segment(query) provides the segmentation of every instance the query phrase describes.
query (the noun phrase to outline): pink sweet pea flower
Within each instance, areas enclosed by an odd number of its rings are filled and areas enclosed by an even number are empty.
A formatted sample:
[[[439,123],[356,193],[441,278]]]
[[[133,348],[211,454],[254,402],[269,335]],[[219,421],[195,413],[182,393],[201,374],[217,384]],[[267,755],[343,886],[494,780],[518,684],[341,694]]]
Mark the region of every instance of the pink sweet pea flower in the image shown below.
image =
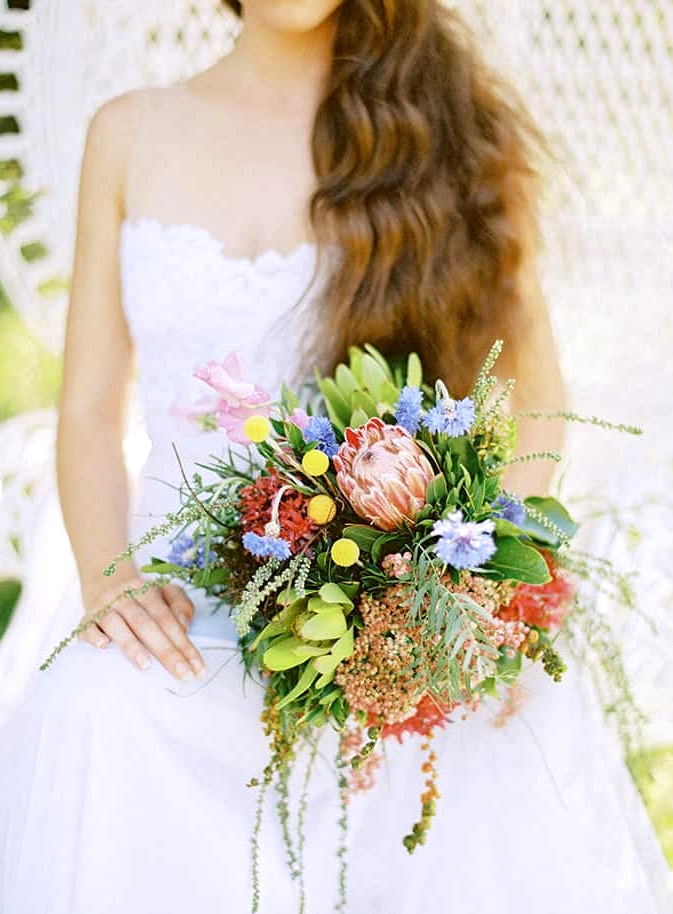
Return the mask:
[[[309,423],[309,417],[305,410],[298,407],[293,410],[293,411],[288,418],[289,421],[302,431],[306,429]]]
[[[180,430],[186,433],[195,429],[203,431],[211,431],[218,427],[217,415],[219,400],[214,396],[205,396],[191,404],[185,404],[177,397],[170,406],[169,415],[180,420]]]
[[[204,429],[211,427],[210,423],[224,429],[232,442],[248,445],[250,441],[244,432],[244,423],[251,415],[262,415],[268,417],[270,411],[271,399],[268,393],[256,385],[246,380],[242,359],[238,353],[230,352],[222,362],[210,361],[203,366],[197,366],[193,373],[195,377],[205,382],[217,393],[217,397],[203,398],[189,408],[173,406],[171,413],[195,421]]]
[[[253,383],[245,380],[243,363],[239,354],[231,351],[222,362],[212,361],[194,369],[194,376],[205,382],[217,392],[219,396],[232,406],[241,406],[257,389]]]

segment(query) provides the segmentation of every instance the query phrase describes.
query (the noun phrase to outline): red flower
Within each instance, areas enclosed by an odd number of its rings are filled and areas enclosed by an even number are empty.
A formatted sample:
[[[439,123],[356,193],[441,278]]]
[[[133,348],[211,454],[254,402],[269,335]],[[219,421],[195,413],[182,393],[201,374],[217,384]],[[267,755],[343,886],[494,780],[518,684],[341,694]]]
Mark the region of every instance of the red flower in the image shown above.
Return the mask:
[[[402,722],[386,724],[381,727],[381,738],[385,739],[390,736],[396,737],[398,742],[402,743],[404,735],[408,733],[427,737],[437,727],[444,728],[449,721],[448,715],[458,704],[448,705],[441,702],[428,691],[421,699],[417,706],[413,715]],[[367,726],[377,726],[379,722],[375,715],[371,715]]]
[[[253,532],[261,536],[265,535],[265,526],[271,519],[273,497],[284,484],[276,472],[272,469],[269,475],[259,477],[254,483],[243,488],[240,493],[241,520],[244,532]],[[313,536],[319,528],[307,515],[308,497],[294,490],[285,490],[280,500],[278,518],[281,529],[280,536],[289,542],[293,553],[297,553]]]
[[[512,600],[498,612],[499,617],[506,621],[522,621],[529,625],[545,629],[559,628],[568,612],[574,592],[572,583],[555,562],[550,554],[542,552],[551,575],[551,581],[541,585],[520,584],[516,587]]]

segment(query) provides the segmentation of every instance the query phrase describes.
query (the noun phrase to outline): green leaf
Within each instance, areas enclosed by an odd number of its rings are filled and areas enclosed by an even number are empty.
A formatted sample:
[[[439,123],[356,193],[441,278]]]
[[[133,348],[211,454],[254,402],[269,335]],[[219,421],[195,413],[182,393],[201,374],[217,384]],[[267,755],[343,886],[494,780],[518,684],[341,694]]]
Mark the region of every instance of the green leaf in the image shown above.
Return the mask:
[[[447,446],[447,450],[458,463],[462,467],[467,470],[471,478],[482,477],[484,476],[478,454],[471,441],[467,437],[451,438]]]
[[[333,646],[330,653],[339,663],[348,657],[352,655],[354,648],[354,628],[350,627],[347,631]]]
[[[375,528],[365,525],[349,525],[344,528],[342,535],[356,542],[361,549],[366,552],[370,552],[373,545],[380,536],[381,532]]]
[[[543,584],[550,580],[550,574],[544,559],[537,549],[524,544],[515,537],[506,536],[497,538],[496,544],[497,548],[493,558],[483,567],[495,580],[512,580],[532,584]]]
[[[358,381],[358,385],[361,386],[362,381],[361,370],[361,362],[364,352],[359,346],[351,346],[348,350],[350,369]]]
[[[302,431],[293,422],[285,422],[285,434],[293,449],[297,452],[302,452],[306,446]]]
[[[13,613],[21,595],[22,587],[20,580],[16,579],[5,579],[0,582],[0,636],[1,638],[8,626]]]
[[[515,525],[509,521],[503,518],[493,518],[495,525],[495,531],[498,536],[512,536],[517,538],[522,536],[525,532],[522,528]]]
[[[177,574],[180,576],[184,576],[185,568],[177,565],[153,558],[150,564],[141,566],[141,571],[146,573],[169,574]]]
[[[265,652],[263,658],[263,665],[268,669],[274,671],[280,671],[290,669],[299,665],[304,662],[305,658],[297,655],[296,648],[305,646],[304,642],[290,634],[274,641]]]
[[[361,373],[366,387],[369,392],[375,401],[383,400],[382,393],[386,380],[392,380],[392,378],[388,378],[378,361],[369,354],[365,354],[362,358],[361,365]]]
[[[507,648],[500,648],[500,655],[496,665],[499,679],[507,684],[513,684],[518,678],[522,668],[522,655],[520,651],[514,651],[511,657]]]
[[[350,401],[354,393],[360,389],[360,384],[350,369],[345,364],[340,364],[336,366],[335,374],[335,378],[337,385],[343,396],[346,400]]]
[[[299,400],[295,393],[284,383],[281,386],[281,402],[290,413],[299,406]]]
[[[250,646],[250,650],[255,650],[263,640],[288,632],[287,626],[281,622],[272,621],[266,625],[262,631],[258,634]]]
[[[322,600],[329,604],[338,604],[345,605],[352,609],[353,604],[350,598],[338,584],[334,583],[327,583],[322,585],[318,592]]]
[[[381,391],[381,395],[379,399],[379,403],[388,405],[392,410],[399,398],[400,390],[392,381],[386,381],[382,386]]]
[[[406,383],[408,386],[420,388],[422,386],[423,374],[421,361],[418,355],[414,351],[408,355],[407,366]]]
[[[431,481],[426,492],[426,502],[433,504],[445,498],[448,494],[448,489],[446,480],[443,474],[438,474]]]
[[[392,382],[393,378],[391,367],[387,359],[383,356],[379,350],[375,348],[372,344],[367,343],[363,346],[366,351],[376,362],[386,378]]]
[[[341,423],[347,423],[350,413],[350,406],[347,400],[343,396],[333,379],[329,378],[323,378],[319,381],[319,385],[327,404],[331,406]]]
[[[330,609],[316,614],[313,618],[300,625],[299,632],[302,638],[318,641],[329,640],[341,637],[349,628],[343,611],[338,605]]]
[[[378,416],[378,409],[377,404],[367,392],[359,391],[352,396],[352,405],[354,409],[361,409],[370,418]]]
[[[567,537],[572,539],[579,527],[562,504],[552,497],[546,497],[530,496],[524,500],[524,504],[533,508],[549,519]],[[559,546],[559,539],[554,533],[548,530],[540,523],[527,515],[523,528],[532,536],[538,540],[555,546]]]
[[[308,690],[318,675],[318,671],[314,669],[311,664],[307,664],[299,680],[293,689],[283,697],[277,706],[280,710],[289,704],[294,701]]]
[[[370,416],[361,408],[357,408],[351,414],[348,426],[355,429],[365,424],[369,420]]]
[[[380,534],[378,538],[374,544],[371,551],[371,558],[374,563],[378,564],[383,556],[383,550],[390,551],[395,551],[396,547],[402,548],[406,544],[407,540],[397,532]]]

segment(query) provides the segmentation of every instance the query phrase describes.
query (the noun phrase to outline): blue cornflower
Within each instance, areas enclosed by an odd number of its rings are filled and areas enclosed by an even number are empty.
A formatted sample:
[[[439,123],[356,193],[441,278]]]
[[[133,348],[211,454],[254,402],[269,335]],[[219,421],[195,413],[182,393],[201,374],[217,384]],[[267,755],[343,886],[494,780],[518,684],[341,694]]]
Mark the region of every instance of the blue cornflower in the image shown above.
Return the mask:
[[[439,537],[435,547],[435,552],[444,563],[457,569],[476,568],[486,563],[496,551],[496,546],[492,535],[495,528],[494,522],[490,520],[479,522],[465,522],[461,510],[456,510],[443,520],[436,521],[431,532]]]
[[[192,567],[202,568],[205,567],[206,561],[205,547],[202,539],[196,540],[187,534],[183,534],[172,542],[171,549],[166,560],[172,564],[187,568]]]
[[[394,407],[394,411],[395,417],[399,425],[406,429],[412,435],[416,433],[420,425],[421,415],[421,408],[423,396],[422,392],[418,387],[406,386],[402,390],[398,400]]]
[[[284,560],[290,557],[291,553],[290,544],[283,538],[265,535],[261,536],[252,532],[248,532],[243,535],[242,540],[244,547],[252,554],[258,557],[267,558],[276,558],[280,560]]]
[[[492,507],[496,509],[495,516],[502,518],[517,526],[522,526],[526,518],[526,513],[524,505],[519,501],[506,495],[502,492],[493,503]]]
[[[459,400],[440,400],[436,406],[432,407],[422,419],[422,424],[432,433],[445,433],[452,437],[458,437],[468,432],[474,423],[476,416],[475,404],[469,397]]]
[[[316,442],[317,448],[331,458],[336,455],[339,447],[332,424],[328,418],[321,416],[312,416],[309,421],[303,433],[306,442]]]

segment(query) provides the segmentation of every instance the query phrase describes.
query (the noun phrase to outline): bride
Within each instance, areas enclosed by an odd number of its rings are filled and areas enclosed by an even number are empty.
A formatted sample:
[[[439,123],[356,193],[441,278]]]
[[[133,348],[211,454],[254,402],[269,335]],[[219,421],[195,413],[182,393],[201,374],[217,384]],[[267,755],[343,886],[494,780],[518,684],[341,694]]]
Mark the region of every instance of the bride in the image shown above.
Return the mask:
[[[122,591],[142,581],[142,563],[173,548],[165,537],[120,566],[111,580],[101,575],[111,558],[178,504],[174,441],[186,465],[226,447],[218,433],[193,431],[178,414],[194,389],[194,367],[237,350],[252,381],[277,392],[283,378],[310,376],[314,362],[329,369],[352,342],[370,341],[388,353],[413,349],[461,395],[494,337],[506,339],[506,373],[518,377],[516,408],[557,409],[564,398],[550,327],[535,277],[536,183],[532,161],[539,138],[526,116],[486,70],[454,15],[434,0],[248,0],[230,4],[245,22],[233,51],[206,72],[168,89],[131,92],[104,105],[90,123],[81,175],[77,239],[58,439],[58,481],[63,513],[77,563],[81,593],[63,627],[115,600],[113,607],[39,677],[0,737],[0,907],[5,914],[167,914],[251,910],[250,840],[256,795],[245,784],[264,767],[267,752],[259,722],[262,690],[234,662],[234,625],[197,593],[166,585],[132,601]],[[436,740],[442,757],[443,799],[426,848],[409,858],[397,839],[416,812],[419,755],[389,751],[377,791],[351,801],[348,911],[352,914],[419,914],[427,911],[489,914],[543,909],[549,914],[660,914],[666,910],[666,865],[581,673],[572,669],[562,689],[530,670],[524,707],[498,728],[486,709],[453,724]],[[328,911],[337,897],[335,777],[327,750],[313,779],[306,823],[306,914]],[[270,808],[261,835],[261,913],[288,914],[297,910],[297,890],[286,870],[282,835]],[[153,447],[136,491],[126,479],[122,447],[127,391],[136,372]],[[521,452],[556,449],[561,443],[558,426],[533,423],[521,426]],[[511,474],[510,488],[540,492],[550,481],[542,462]]]

